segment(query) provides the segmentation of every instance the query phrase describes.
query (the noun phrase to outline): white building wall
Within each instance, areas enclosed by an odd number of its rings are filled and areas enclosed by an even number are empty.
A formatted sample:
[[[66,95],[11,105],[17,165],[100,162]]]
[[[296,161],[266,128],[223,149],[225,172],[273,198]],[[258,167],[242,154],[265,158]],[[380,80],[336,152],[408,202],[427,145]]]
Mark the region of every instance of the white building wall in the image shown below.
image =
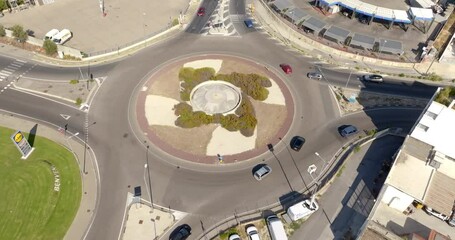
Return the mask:
[[[382,198],[381,201],[390,207],[395,209],[401,212],[404,212],[407,208],[414,200],[414,198],[399,190],[392,186],[388,185],[386,185],[386,189]]]

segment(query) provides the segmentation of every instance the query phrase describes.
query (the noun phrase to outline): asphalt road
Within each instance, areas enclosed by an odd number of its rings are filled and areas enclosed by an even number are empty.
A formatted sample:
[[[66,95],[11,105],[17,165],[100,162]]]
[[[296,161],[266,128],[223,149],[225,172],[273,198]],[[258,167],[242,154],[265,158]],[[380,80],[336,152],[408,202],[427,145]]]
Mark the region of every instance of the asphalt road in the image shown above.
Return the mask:
[[[127,192],[132,192],[135,186],[141,186],[145,189],[144,165],[147,157],[145,137],[137,128],[133,113],[134,97],[144,80],[155,71],[167,63],[179,58],[213,53],[234,55],[254,61],[268,67],[283,79],[290,90],[296,106],[293,124],[281,143],[275,146],[275,157],[270,153],[244,163],[233,166],[200,166],[184,162],[169,156],[151,145],[148,155],[152,181],[153,201],[159,205],[190,213],[184,221],[193,226],[193,236],[196,236],[215,222],[235,213],[253,209],[275,202],[282,196],[292,191],[304,189],[310,178],[305,172],[308,165],[315,164],[321,168],[323,163],[313,153],[317,151],[327,160],[348,140],[339,136],[336,130],[341,124],[354,124],[362,129],[381,128],[400,125],[408,126],[418,117],[400,109],[392,109],[353,114],[340,118],[334,99],[325,83],[306,79],[305,74],[314,67],[306,58],[286,49],[260,32],[250,32],[241,37],[227,38],[206,38],[193,34],[206,23],[204,17],[195,19],[190,25],[191,33],[183,33],[168,41],[159,43],[117,63],[91,67],[92,73],[109,76],[95,97],[89,111],[89,122],[98,122],[89,128],[90,134],[89,142],[97,157],[101,176],[101,189],[99,203],[96,210],[96,218],[86,239],[117,239],[119,234],[124,212]],[[61,125],[65,123],[59,113],[71,115],[70,122],[71,130],[83,132],[84,120],[84,113],[74,108],[38,97],[21,93],[13,90],[8,90],[0,95],[0,109],[34,117],[43,121]],[[54,79],[65,79],[86,72],[79,68],[55,68],[41,65],[30,70],[26,76],[30,77]],[[268,163],[274,170],[273,174],[258,183],[251,175],[251,168],[259,163]],[[304,136],[308,141],[300,152],[289,151],[286,146],[294,135]],[[349,73],[332,71],[326,76],[331,83],[337,81],[341,83],[348,78]],[[425,90],[382,84],[381,88],[389,88],[399,94]],[[278,66],[282,63],[287,63],[293,66],[294,74],[284,75]],[[205,1],[206,13],[212,12],[216,1]],[[0,63],[11,61],[0,57]],[[144,198],[150,198],[145,194]]]

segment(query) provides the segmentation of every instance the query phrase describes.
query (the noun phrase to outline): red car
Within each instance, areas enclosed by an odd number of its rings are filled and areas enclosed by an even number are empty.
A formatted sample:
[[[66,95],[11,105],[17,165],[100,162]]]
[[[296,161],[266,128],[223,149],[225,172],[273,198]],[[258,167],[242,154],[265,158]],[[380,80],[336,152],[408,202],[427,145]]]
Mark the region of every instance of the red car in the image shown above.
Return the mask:
[[[292,69],[290,65],[286,64],[280,64],[280,66],[282,69],[286,74],[290,74],[292,73]]]
[[[198,9],[197,16],[204,16],[205,14],[205,8],[203,7],[201,7]]]

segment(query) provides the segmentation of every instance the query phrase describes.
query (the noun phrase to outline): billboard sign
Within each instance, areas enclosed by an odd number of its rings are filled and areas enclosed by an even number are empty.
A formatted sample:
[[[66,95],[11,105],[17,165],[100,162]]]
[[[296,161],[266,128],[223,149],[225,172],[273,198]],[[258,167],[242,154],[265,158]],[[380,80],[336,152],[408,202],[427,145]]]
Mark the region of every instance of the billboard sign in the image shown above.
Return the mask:
[[[26,159],[31,153],[34,149],[32,148],[27,140],[21,131],[16,131],[11,137],[11,139],[14,143],[15,145],[21,153],[22,155],[22,159]]]

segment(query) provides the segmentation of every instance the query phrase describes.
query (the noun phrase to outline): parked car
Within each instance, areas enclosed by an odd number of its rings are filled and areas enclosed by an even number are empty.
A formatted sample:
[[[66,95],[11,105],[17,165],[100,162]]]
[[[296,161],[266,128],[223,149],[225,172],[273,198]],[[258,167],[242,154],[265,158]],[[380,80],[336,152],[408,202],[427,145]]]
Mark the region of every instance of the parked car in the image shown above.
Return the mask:
[[[186,240],[191,234],[191,227],[189,226],[190,225],[184,224],[175,229],[170,235],[169,240]]]
[[[267,165],[263,165],[263,166],[259,168],[259,169],[255,171],[253,175],[254,175],[255,178],[259,181],[266,177],[266,176],[272,172],[272,169]]]
[[[282,69],[286,74],[290,74],[292,73],[292,69],[290,65],[286,64],[280,64],[280,66]]]
[[[380,75],[366,75],[362,76],[362,78],[365,82],[366,81],[380,83],[384,82],[383,81],[383,77]]]
[[[317,211],[319,207],[318,203],[314,200],[315,201],[311,201],[311,199],[307,199],[305,200],[300,202],[296,204],[295,204],[288,208],[287,213],[290,219],[293,221],[308,217],[313,213]]]
[[[252,225],[253,226],[248,226],[246,230],[246,232],[250,240],[260,240],[260,239],[257,228],[256,227]]]
[[[340,126],[338,130],[339,130],[340,135],[343,137],[347,137],[358,133],[358,131],[356,127],[352,125],[342,125],[344,126]]]
[[[244,24],[245,24],[247,28],[253,28],[253,21],[250,19],[246,19],[245,21],[244,19]]]
[[[305,142],[305,139],[303,137],[299,136],[294,136],[291,141],[290,144],[291,148],[296,151],[299,151],[302,147]]]
[[[236,233],[232,234],[231,234],[228,239],[229,240],[241,240],[240,236]]]
[[[197,16],[204,16],[205,14],[205,8],[204,7],[200,7],[197,12]]]
[[[315,79],[319,80],[322,79],[322,74],[315,72],[309,72],[307,75],[307,77],[311,79]]]
[[[427,214],[435,217],[438,218],[443,221],[447,221],[449,217],[444,214],[440,213],[437,211],[429,207],[426,206],[425,205],[424,210]]]

